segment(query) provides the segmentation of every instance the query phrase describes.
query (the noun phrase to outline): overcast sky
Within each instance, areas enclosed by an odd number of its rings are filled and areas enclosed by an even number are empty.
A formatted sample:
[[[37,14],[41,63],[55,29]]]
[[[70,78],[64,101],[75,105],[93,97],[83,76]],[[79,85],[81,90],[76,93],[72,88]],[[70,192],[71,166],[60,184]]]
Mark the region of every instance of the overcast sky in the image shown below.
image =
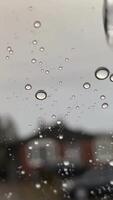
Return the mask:
[[[100,81],[95,78],[95,70],[101,66],[106,66],[113,74],[113,52],[106,42],[103,26],[102,12],[103,6],[103,0],[40,0],[10,0],[10,2],[6,0],[0,2],[0,113],[2,116],[7,115],[11,116],[16,122],[21,136],[27,136],[35,128],[39,126],[40,119],[42,119],[49,123],[62,118],[71,128],[85,128],[91,131],[99,130],[100,131],[106,131],[113,130],[113,83],[108,79]],[[47,92],[47,99],[40,101],[34,97],[37,91],[43,89]],[[34,28],[33,24],[37,20],[41,22],[41,28]],[[87,90],[82,87],[85,82],[89,82],[92,86]],[[25,90],[25,85],[28,83],[32,85],[32,90]],[[109,104],[108,109],[102,109],[101,106],[104,102]],[[8,46],[12,47],[13,53],[12,56],[7,49]],[[38,61],[34,64],[30,63],[34,57]],[[101,101],[100,97],[101,95],[105,95],[106,99]],[[38,41],[37,45],[32,44],[33,39]],[[44,47],[45,49],[42,53],[39,47]],[[52,115],[56,115],[56,119],[52,119]],[[40,60],[43,64],[39,64]],[[50,73],[46,73],[48,69]]]

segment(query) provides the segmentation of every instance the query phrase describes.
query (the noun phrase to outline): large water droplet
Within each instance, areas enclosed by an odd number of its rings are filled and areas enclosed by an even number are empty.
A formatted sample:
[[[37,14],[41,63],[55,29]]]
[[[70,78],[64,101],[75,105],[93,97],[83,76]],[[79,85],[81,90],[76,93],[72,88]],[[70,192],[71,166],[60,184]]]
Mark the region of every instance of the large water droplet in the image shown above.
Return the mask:
[[[47,94],[44,90],[40,90],[36,92],[35,97],[39,100],[43,100],[47,98]]]
[[[32,88],[33,87],[29,84],[26,84],[25,87],[26,90],[31,90]]]
[[[108,108],[109,104],[108,106],[108,103],[103,103],[101,107],[103,108],[101,109],[105,109]]]
[[[95,75],[97,79],[102,80],[106,79],[109,75],[109,70],[107,68],[103,67],[99,67],[95,72]]]
[[[89,82],[85,82],[83,86],[85,89],[89,89],[91,86]]]
[[[33,25],[34,25],[34,28],[40,28],[41,26],[41,22],[39,21],[35,21]]]
[[[113,74],[111,74],[110,79],[111,82],[113,82]]]

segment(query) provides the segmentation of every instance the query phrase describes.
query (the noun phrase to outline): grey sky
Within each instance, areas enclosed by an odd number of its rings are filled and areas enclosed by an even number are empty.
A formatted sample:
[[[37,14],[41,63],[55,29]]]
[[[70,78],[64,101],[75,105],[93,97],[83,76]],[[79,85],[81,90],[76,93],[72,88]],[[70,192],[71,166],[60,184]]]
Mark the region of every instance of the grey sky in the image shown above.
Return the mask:
[[[101,81],[97,80],[94,75],[95,70],[101,66],[106,66],[113,74],[113,52],[108,46],[105,39],[102,16],[103,0],[40,0],[10,0],[10,2],[6,0],[0,2],[0,70],[0,115],[9,115],[14,118],[19,128],[21,136],[24,136],[30,133],[34,128],[38,127],[38,123],[41,118],[50,123],[54,121],[51,116],[54,114],[59,118],[66,120],[70,127],[74,128],[79,127],[83,127],[92,131],[97,130],[113,130],[113,83],[108,79]],[[35,94],[39,89],[44,89],[48,95],[47,99],[43,101],[39,101],[35,98]],[[40,29],[35,29],[32,24],[38,19],[42,24]],[[14,52],[7,61],[6,57],[10,54],[7,50],[7,46],[11,46]],[[86,91],[83,87],[84,82],[90,82],[91,88]],[[25,90],[25,86],[28,82],[32,85],[32,90],[28,91]],[[106,101],[109,105],[108,109],[103,110],[101,106]],[[38,63],[34,64],[31,63],[31,58],[36,58]],[[99,100],[102,93],[106,96],[106,100]],[[37,40],[38,44],[33,47],[32,40]],[[40,52],[39,47],[44,47],[46,51]],[[63,66],[62,70],[57,69],[59,66]],[[46,70],[50,70],[49,74],[44,73]],[[80,106],[79,110],[75,109],[78,104]],[[65,58],[69,58],[69,62],[65,62]],[[39,63],[40,61],[44,62],[42,66]],[[76,95],[74,100],[71,95]],[[63,81],[60,86],[59,81]]]

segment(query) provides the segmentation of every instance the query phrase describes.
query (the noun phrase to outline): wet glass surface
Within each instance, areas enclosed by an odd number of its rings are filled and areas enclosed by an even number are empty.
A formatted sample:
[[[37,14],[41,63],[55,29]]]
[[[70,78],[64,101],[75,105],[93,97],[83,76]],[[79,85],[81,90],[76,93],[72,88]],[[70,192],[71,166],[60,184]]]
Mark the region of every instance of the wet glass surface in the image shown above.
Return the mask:
[[[93,1],[89,0],[33,0],[10,0],[10,2],[1,0],[0,3],[0,106],[0,200],[4,200],[8,199],[15,200],[47,200],[51,199],[60,200],[83,200],[94,199],[108,200],[113,198],[113,48],[113,0],[97,0]]]

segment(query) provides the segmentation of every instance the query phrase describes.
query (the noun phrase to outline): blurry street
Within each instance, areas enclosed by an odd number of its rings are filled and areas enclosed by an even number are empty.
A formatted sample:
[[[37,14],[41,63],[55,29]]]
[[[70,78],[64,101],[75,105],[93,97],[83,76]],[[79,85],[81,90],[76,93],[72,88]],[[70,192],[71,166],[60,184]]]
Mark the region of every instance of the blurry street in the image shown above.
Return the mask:
[[[15,200],[32,200],[30,199],[37,200],[48,200],[55,199],[53,200],[61,199],[61,191],[58,190],[58,185],[56,188],[55,184],[51,185],[44,185],[40,187],[42,188],[36,188],[35,184],[31,183],[23,182],[25,183],[20,182],[22,183],[6,183],[0,184],[0,200],[4,200],[8,199]]]

